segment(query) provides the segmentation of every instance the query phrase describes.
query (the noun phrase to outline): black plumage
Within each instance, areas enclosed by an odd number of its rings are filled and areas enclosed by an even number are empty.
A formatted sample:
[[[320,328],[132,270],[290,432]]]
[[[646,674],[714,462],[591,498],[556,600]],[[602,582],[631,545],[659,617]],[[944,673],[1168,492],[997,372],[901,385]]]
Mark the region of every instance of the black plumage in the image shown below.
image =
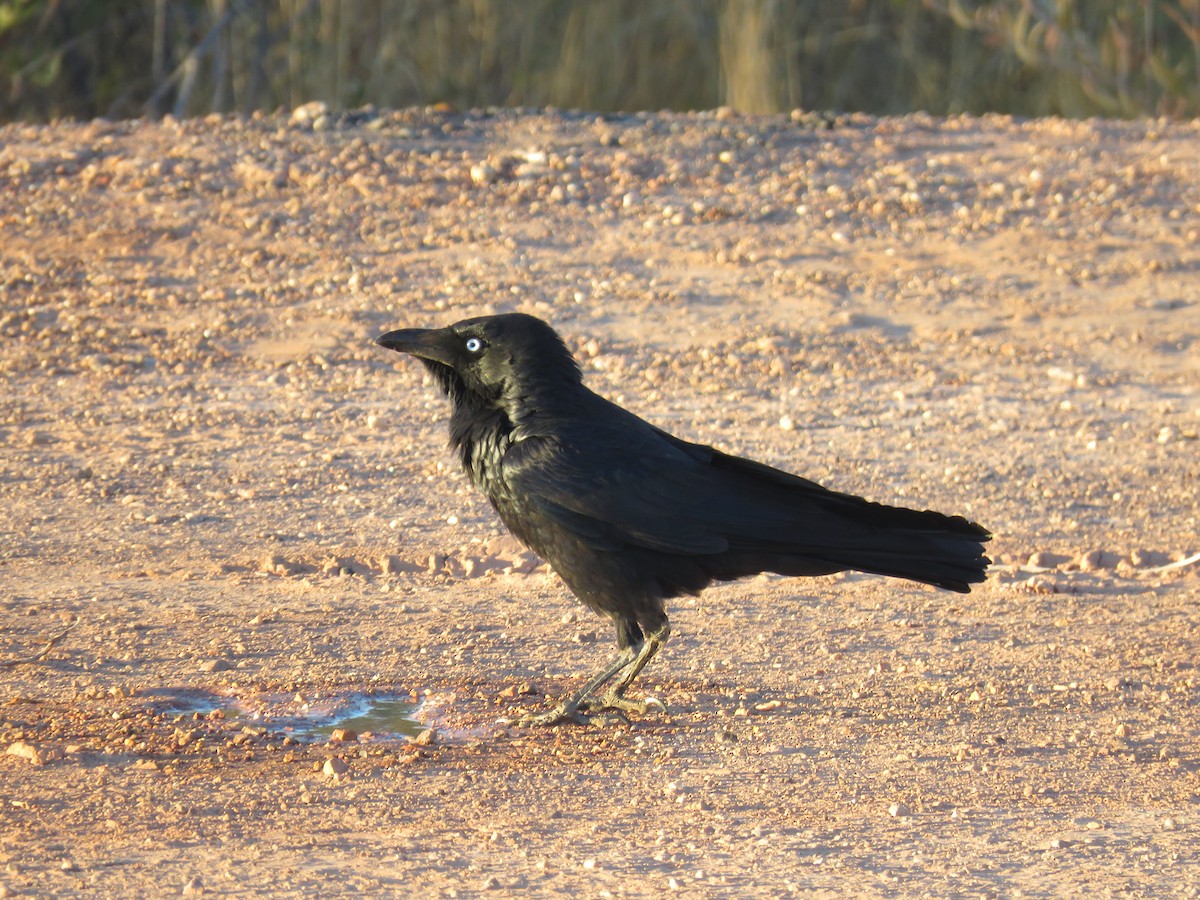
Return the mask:
[[[670,634],[664,599],[698,592],[714,580],[729,580],[765,571],[798,576],[854,570],[902,578],[963,592],[984,579],[988,562],[981,545],[992,535],[964,517],[879,505],[759,463],[676,438],[588,390],[569,350],[549,325],[525,314],[472,318],[441,329],[406,329],[383,334],[376,343],[420,358],[451,400],[450,440],[472,482],[482,490],[513,534],[547,561],[582,602],[615,622],[620,655],[575,695],[534,722],[556,722],[604,708],[644,711],[659,701],[626,699],[626,689]]]

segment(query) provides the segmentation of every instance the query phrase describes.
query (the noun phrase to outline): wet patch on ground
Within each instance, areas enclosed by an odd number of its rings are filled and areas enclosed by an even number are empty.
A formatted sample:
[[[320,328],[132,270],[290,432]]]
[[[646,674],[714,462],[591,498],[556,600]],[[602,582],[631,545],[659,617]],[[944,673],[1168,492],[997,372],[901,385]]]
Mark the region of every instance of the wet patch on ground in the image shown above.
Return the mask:
[[[377,740],[414,738],[427,728],[419,719],[422,703],[416,693],[343,691],[317,694],[247,693],[181,688],[143,692],[142,697],[151,701],[155,710],[163,715],[181,720],[236,720],[266,728],[299,741],[327,740],[336,733],[352,732],[356,737]]]

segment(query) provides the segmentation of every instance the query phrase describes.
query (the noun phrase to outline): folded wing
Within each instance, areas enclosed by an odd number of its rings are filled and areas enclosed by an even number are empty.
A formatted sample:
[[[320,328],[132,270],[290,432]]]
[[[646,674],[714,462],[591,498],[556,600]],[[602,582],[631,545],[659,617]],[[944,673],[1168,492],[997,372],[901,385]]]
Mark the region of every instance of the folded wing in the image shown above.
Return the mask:
[[[981,546],[990,536],[984,529],[960,517],[886,506],[839,492],[769,466],[675,438],[624,411],[613,435],[594,433],[531,438],[514,445],[505,460],[505,476],[535,513],[554,521],[600,552],[634,548],[703,558],[709,578],[733,578],[764,571],[801,575],[852,569],[916,580],[964,592],[981,579],[988,563]]]

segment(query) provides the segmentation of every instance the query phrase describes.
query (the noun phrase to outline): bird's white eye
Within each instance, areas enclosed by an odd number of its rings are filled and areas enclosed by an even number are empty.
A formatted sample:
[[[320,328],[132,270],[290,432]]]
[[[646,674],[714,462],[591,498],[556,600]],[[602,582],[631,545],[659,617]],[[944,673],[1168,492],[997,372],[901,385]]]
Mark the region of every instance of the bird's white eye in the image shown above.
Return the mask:
[[[475,354],[481,352],[484,347],[483,341],[477,337],[470,337],[465,342],[465,347],[468,352]]]

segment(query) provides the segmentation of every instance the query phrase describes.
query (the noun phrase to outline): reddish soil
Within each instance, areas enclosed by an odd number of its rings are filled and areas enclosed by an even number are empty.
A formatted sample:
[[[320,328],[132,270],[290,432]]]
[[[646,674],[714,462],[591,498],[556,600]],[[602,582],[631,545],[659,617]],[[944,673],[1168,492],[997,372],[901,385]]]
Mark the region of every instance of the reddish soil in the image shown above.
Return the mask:
[[[734,116],[396,113],[336,117],[313,107],[291,117],[0,128],[0,610],[0,896],[395,892],[603,896],[656,893],[977,896],[1200,894],[1200,550],[1196,486],[1200,479],[1200,124]],[[669,708],[620,726],[522,729],[508,723],[565,695],[612,653],[612,634],[504,532],[445,450],[446,403],[416,364],[372,345],[380,331],[513,309],[549,319],[578,351],[590,386],[669,430],[877,500],[967,515],[995,531],[992,577],[968,596],[857,574],[807,580],[760,576],[672,604],[673,639],[640,682]],[[377,733],[335,743],[283,725],[364,694],[413,696],[424,736]],[[250,715],[203,713],[236,702]]]

